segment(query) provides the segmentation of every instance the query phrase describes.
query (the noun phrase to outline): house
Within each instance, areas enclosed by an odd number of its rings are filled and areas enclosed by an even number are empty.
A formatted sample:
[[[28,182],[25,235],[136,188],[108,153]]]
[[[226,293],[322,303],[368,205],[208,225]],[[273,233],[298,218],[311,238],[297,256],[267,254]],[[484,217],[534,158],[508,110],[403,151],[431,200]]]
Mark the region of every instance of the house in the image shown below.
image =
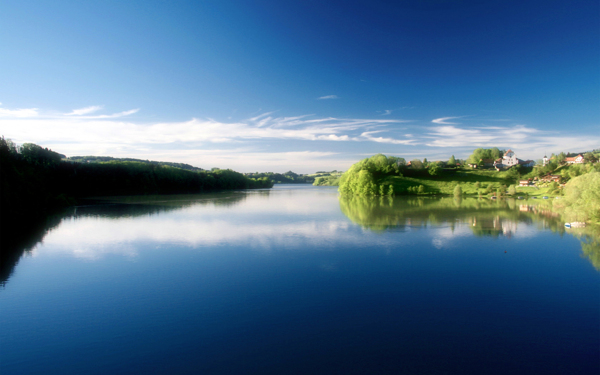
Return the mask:
[[[532,182],[531,180],[520,180],[519,183],[520,186],[530,186]]]
[[[510,148],[504,155],[502,159],[502,165],[509,168],[515,165],[519,164],[517,159],[514,153]]]
[[[560,182],[561,176],[559,175],[554,175],[548,174],[548,175],[541,177],[540,178],[541,181],[548,182],[552,182],[552,181],[556,182]]]
[[[566,157],[565,161],[566,161],[567,164],[583,164],[584,162],[584,158],[582,154],[579,154],[573,157]]]
[[[481,163],[482,162],[484,167],[493,167],[494,165],[494,159],[481,159]]]

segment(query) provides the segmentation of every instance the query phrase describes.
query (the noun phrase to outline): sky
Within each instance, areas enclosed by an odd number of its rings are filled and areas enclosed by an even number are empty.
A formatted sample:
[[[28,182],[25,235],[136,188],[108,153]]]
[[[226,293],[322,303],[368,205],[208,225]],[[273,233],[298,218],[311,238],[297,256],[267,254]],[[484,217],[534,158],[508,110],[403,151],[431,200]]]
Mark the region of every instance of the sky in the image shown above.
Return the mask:
[[[281,172],[312,173],[316,171],[345,170],[355,162],[378,153],[411,159],[446,160],[452,155],[465,159],[476,147],[512,149],[519,158],[536,160],[552,153],[585,151],[600,148],[600,1],[454,1],[446,0],[402,1],[139,1],[5,1],[0,2],[0,134],[19,144],[32,142],[69,156],[96,155],[188,163],[199,168],[229,168],[242,172]]]

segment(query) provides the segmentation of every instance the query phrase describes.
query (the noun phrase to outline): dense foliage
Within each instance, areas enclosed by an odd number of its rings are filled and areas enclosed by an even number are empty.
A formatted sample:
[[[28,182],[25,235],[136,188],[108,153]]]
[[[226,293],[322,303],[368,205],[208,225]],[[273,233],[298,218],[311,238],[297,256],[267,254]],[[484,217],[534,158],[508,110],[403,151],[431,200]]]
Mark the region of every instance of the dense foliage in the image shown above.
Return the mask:
[[[339,183],[339,191],[343,194],[370,195],[383,195],[390,192],[389,187],[385,187],[381,181],[384,177],[392,175],[401,175],[401,166],[404,165],[404,158],[388,157],[382,154],[378,154],[363,160],[355,164],[347,171],[342,176]]]
[[[567,183],[564,189],[564,198],[556,204],[565,208],[565,213],[571,220],[578,221],[586,221],[590,220],[600,222],[600,172],[592,172],[574,178]]]
[[[473,154],[471,154],[467,160],[468,163],[475,164],[479,164],[482,159],[493,159],[495,160],[503,156],[503,152],[494,146],[493,148],[487,149],[479,148],[474,150]]]
[[[263,178],[267,178],[272,181],[276,183],[313,183],[315,178],[310,176],[301,174],[297,174],[291,171],[289,171],[282,174],[281,173],[265,172],[261,173],[257,172],[253,173],[247,173],[246,176],[257,179]]]
[[[48,149],[36,145],[26,144],[19,148],[8,140],[0,137],[0,203],[2,210],[2,221],[9,216],[26,216],[49,207],[69,205],[74,198],[90,196],[113,195],[195,193],[228,189],[239,189],[272,187],[272,182],[267,178],[252,179],[231,170],[199,171],[191,171],[160,164],[130,161],[115,161],[87,163],[79,163],[60,160],[64,157]]]
[[[82,163],[89,163],[108,162],[112,161],[119,162],[134,162],[150,164],[155,165],[168,166],[191,171],[202,171],[202,168],[195,167],[191,165],[183,163],[178,163],[146,160],[130,158],[117,158],[106,156],[76,156],[72,157],[66,158],[67,161]]]

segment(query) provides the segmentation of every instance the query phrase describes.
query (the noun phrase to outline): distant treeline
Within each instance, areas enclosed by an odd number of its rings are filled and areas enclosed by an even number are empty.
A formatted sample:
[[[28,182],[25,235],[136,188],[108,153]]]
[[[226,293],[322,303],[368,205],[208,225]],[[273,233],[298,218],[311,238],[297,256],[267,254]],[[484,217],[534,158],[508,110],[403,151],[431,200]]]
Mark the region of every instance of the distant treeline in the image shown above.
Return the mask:
[[[291,171],[289,171],[282,174],[280,173],[266,172],[258,173],[260,172],[250,173],[244,174],[248,177],[257,179],[258,178],[267,178],[276,183],[313,183],[315,178],[310,176],[301,174],[297,174]]]
[[[146,160],[131,158],[116,158],[108,156],[76,156],[72,157],[66,158],[67,161],[82,163],[91,163],[115,161],[126,162],[138,162],[142,163],[155,165],[168,166],[191,171],[203,171],[202,168],[195,167],[191,165],[183,163],[178,163]]]
[[[15,217],[24,218],[49,208],[64,206],[74,203],[77,198],[94,196],[117,195],[198,193],[231,189],[266,188],[272,187],[273,183],[266,177],[257,179],[249,178],[240,173],[231,170],[191,171],[164,164],[140,161],[114,161],[82,163],[62,160],[65,156],[28,142],[20,147],[2,137],[0,141],[0,206],[3,224],[8,218]]]

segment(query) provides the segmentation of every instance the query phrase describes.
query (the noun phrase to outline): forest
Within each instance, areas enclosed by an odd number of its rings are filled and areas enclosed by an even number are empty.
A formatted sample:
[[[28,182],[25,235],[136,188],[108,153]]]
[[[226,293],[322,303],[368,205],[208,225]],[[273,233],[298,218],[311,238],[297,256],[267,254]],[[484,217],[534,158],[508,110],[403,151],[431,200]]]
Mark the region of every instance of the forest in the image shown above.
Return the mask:
[[[0,140],[0,205],[2,209],[2,223],[9,219],[23,219],[52,208],[68,206],[74,204],[78,198],[94,196],[119,195],[196,193],[235,189],[270,188],[274,183],[266,177],[253,179],[231,170],[189,170],[157,162],[113,160],[86,162],[81,162],[65,159],[64,155],[31,143],[26,143],[19,147],[3,137]]]

